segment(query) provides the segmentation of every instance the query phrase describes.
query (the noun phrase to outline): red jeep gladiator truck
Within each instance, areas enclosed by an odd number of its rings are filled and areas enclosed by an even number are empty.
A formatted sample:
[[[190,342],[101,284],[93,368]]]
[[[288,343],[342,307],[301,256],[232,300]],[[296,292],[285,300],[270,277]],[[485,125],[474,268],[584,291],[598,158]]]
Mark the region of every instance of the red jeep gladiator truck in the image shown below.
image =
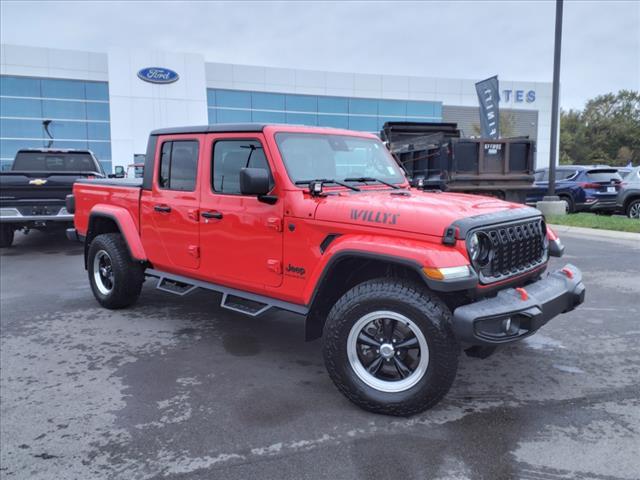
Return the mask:
[[[572,264],[553,272],[545,272],[550,254],[560,256],[564,248],[536,208],[473,195],[424,191],[411,188],[401,168],[378,138],[366,133],[316,127],[244,124],[161,129],[150,134],[143,178],[127,180],[104,179],[77,181],[66,205],[75,215],[75,228],[68,231],[69,238],[84,241],[86,267],[93,294],[102,306],[115,310],[135,303],[145,278],[154,278],[160,290],[183,296],[198,288],[221,292],[221,307],[252,316],[279,308],[305,317],[307,339],[321,338],[326,368],[338,389],[360,407],[378,413],[407,416],[434,406],[448,391],[455,377],[461,348],[476,356],[487,356],[495,347],[528,337],[556,315],[572,310],[585,299],[581,272]]]

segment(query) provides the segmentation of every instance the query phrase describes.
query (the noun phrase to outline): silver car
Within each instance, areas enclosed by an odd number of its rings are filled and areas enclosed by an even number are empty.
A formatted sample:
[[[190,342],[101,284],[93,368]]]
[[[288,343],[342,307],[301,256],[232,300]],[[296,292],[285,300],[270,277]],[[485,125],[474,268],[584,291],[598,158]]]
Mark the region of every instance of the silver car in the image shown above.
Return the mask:
[[[623,181],[617,197],[617,205],[629,218],[640,219],[640,166],[632,169],[630,173],[624,177]]]

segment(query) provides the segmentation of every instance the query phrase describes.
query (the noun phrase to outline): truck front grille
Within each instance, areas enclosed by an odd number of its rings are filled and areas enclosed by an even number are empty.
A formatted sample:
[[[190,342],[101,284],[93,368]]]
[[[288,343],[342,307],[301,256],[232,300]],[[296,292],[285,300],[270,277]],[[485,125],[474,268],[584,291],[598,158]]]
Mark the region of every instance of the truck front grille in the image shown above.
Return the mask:
[[[486,283],[497,281],[526,272],[544,263],[547,257],[545,237],[546,231],[542,218],[528,221],[479,230],[490,238],[492,246],[492,253],[487,264],[481,268],[481,279]]]

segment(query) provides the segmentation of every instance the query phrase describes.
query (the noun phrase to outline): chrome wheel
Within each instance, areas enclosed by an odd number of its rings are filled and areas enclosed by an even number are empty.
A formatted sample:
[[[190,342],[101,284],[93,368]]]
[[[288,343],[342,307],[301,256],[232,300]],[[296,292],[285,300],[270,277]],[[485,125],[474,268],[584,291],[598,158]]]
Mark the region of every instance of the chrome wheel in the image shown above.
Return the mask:
[[[640,219],[640,202],[633,202],[629,208],[629,218]]]
[[[350,364],[359,379],[372,388],[384,392],[395,393],[408,390],[419,382],[427,371],[429,360],[429,351],[427,341],[419,327],[406,316],[393,311],[374,311],[360,318],[352,327],[347,340],[347,351]]]
[[[93,263],[93,275],[95,284],[101,294],[106,296],[113,290],[114,282],[114,276],[111,258],[105,250],[100,250],[95,255]]]

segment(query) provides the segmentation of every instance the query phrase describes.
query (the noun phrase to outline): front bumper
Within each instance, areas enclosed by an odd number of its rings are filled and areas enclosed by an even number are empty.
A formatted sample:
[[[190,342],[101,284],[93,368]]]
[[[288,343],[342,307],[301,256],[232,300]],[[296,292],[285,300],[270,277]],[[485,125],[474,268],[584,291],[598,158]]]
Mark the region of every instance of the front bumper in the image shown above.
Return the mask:
[[[534,333],[555,316],[572,310],[584,301],[585,291],[580,270],[569,263],[562,269],[549,274],[544,278],[522,288],[511,288],[500,291],[495,297],[482,300],[456,308],[453,314],[453,330],[458,340],[463,343],[474,345],[499,345],[519,340]]]
[[[617,210],[617,199],[616,195],[611,197],[592,197],[588,198],[586,202],[579,205],[578,208],[583,211],[602,211]]]

